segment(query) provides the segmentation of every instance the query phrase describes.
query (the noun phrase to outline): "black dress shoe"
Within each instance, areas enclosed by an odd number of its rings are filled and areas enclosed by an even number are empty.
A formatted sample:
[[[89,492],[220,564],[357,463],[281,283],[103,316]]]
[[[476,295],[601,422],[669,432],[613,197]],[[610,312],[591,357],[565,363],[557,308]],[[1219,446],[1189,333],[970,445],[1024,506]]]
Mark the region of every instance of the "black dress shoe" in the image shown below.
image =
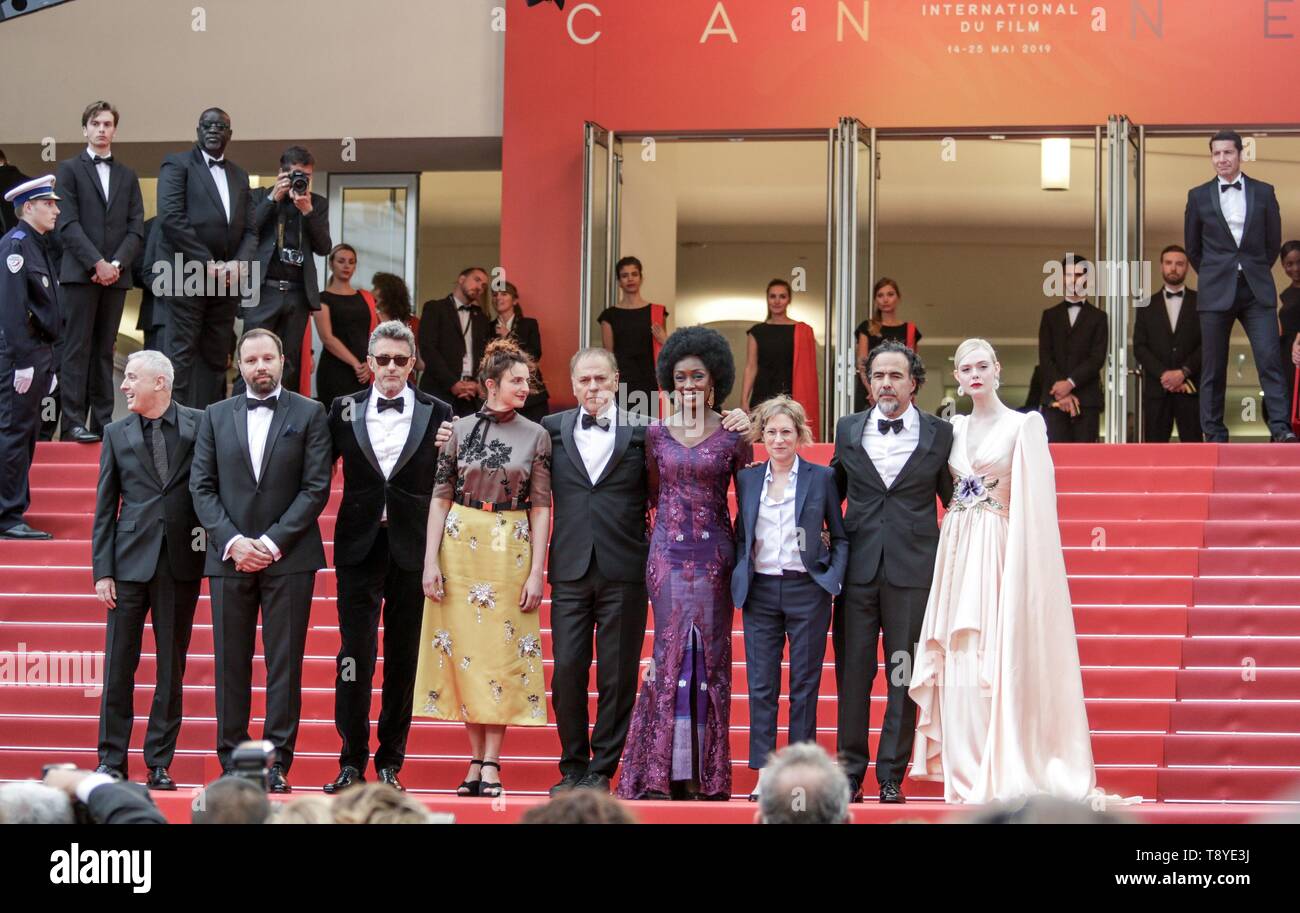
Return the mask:
[[[610,778],[602,774],[589,772],[576,783],[574,789],[589,789],[594,790],[608,794],[610,790]]]
[[[0,532],[0,538],[23,540],[46,540],[53,539],[52,534],[32,528],[22,521]]]
[[[888,780],[881,784],[879,797],[879,801],[884,804],[900,804],[906,801],[899,788],[900,784],[896,781]]]
[[[398,779],[397,775],[398,768],[387,767],[378,769],[378,781],[392,787],[401,792],[406,791]]]
[[[850,803],[861,803],[863,799],[861,787],[861,780],[857,777],[849,774],[847,777],[850,787]]]
[[[147,788],[151,790],[173,791],[177,789],[177,785],[170,776],[166,767],[159,766],[150,769],[146,782]]]
[[[73,426],[66,435],[62,436],[64,440],[70,440],[78,443],[85,444],[97,443],[101,441],[101,435],[91,431],[83,426]]]
[[[584,774],[570,773],[565,773],[561,781],[553,786],[549,790],[549,796],[554,797],[563,792],[569,791],[578,786],[581,781],[586,778]]]
[[[100,764],[92,771],[97,774],[105,774],[110,776],[119,781],[126,779],[124,771],[117,769],[105,764]]]
[[[1272,435],[1271,440],[1272,442],[1281,443],[1296,443],[1298,440],[1297,436],[1294,432],[1289,431]]]
[[[353,766],[346,765],[341,768],[336,780],[323,786],[323,791],[329,794],[333,794],[353,785],[365,782],[361,772]]]
[[[291,793],[291,787],[288,783],[286,778],[284,769],[281,765],[277,764],[271,767],[267,779],[269,793]]]

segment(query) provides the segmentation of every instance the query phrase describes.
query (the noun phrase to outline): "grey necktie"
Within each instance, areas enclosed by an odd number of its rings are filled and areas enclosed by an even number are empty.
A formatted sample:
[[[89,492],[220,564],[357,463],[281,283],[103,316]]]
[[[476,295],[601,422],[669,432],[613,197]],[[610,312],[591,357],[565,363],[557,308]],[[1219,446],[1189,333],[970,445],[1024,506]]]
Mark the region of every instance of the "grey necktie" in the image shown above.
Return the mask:
[[[168,479],[168,462],[165,439],[162,429],[163,419],[159,418],[150,421],[152,441],[152,451],[154,466],[160,481],[165,485]]]

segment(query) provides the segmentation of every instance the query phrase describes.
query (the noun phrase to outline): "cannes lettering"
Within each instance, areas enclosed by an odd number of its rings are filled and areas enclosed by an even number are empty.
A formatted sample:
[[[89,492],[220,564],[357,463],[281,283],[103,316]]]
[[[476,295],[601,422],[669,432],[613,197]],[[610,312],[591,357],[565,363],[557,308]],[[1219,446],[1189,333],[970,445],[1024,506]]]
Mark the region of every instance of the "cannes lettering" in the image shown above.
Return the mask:
[[[69,850],[56,850],[51,855],[50,881],[54,884],[130,884],[134,893],[139,894],[148,893],[151,888],[151,850],[81,850],[78,843],[72,843]]]

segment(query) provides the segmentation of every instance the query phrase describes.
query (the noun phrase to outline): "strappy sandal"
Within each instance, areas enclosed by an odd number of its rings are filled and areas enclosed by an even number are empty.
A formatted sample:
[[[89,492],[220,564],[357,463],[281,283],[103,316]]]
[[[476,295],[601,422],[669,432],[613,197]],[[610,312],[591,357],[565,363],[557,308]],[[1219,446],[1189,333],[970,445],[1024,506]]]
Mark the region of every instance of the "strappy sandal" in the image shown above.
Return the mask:
[[[494,783],[482,782],[480,785],[479,795],[485,797],[494,798],[500,796],[503,791],[503,787],[500,782]],[[480,768],[485,768],[490,766],[495,768],[500,772],[501,768],[499,763],[490,761],[483,761]]]
[[[482,760],[472,759],[471,766],[476,765],[480,765],[480,778],[473,780],[466,780],[461,783],[456,791],[457,796],[462,797],[475,797],[480,795],[482,783],[481,778],[481,769],[484,763]]]

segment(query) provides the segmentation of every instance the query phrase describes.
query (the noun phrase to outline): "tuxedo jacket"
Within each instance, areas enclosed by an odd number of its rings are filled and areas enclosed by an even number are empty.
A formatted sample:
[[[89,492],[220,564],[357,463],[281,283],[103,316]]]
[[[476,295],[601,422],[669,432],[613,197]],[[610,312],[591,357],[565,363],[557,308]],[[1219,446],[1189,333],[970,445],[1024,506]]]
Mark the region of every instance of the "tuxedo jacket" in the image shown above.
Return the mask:
[[[953,482],[948,464],[953,438],[951,424],[922,411],[918,445],[888,489],[862,443],[863,430],[871,409],[842,417],[837,424],[834,450],[831,464],[839,496],[847,501],[844,523],[849,539],[849,560],[844,583],[870,584],[883,564],[886,581],[898,587],[929,587],[932,580],[939,535],[936,498],[947,505],[953,494]]]
[[[648,548],[645,425],[634,424],[625,412],[616,412],[616,424],[606,432],[616,436],[612,453],[599,477],[591,480],[573,435],[581,410],[573,409],[545,416],[542,423],[552,440],[552,510],[553,530],[548,558],[548,576],[551,583],[578,581],[588,572],[593,558],[600,574],[609,581],[644,583]]]
[[[77,156],[59,163],[56,173],[60,212],[56,227],[63,249],[59,277],[61,282],[89,284],[94,273],[94,264],[101,259],[119,262],[122,270],[113,288],[131,288],[131,266],[144,245],[144,208],[138,177],[132,169],[120,163],[115,155],[109,166],[109,196],[105,197],[97,168],[84,148]]]
[[[233,536],[269,537],[283,554],[262,572],[275,575],[314,571],[325,566],[323,545],[317,520],[329,497],[331,448],[324,407],[320,403],[283,389],[270,425],[262,461],[260,480],[255,479],[249,450],[247,397],[244,393],[209,406],[203,414],[195,444],[190,484],[196,512],[207,533],[206,576],[239,576],[233,560],[221,558],[227,544]]]
[[[1239,264],[1256,299],[1275,307],[1277,293],[1271,270],[1279,255],[1282,241],[1280,211],[1273,186],[1243,175],[1246,198],[1246,222],[1239,247],[1223,214],[1218,177],[1190,190],[1185,211],[1185,246],[1189,261],[1198,274],[1198,310],[1210,312],[1230,310],[1235,300]]]
[[[196,580],[203,576],[204,550],[196,547],[202,528],[195,511],[189,486],[195,439],[204,412],[176,403],[178,441],[175,453],[169,456],[168,479],[160,479],[144,437],[140,416],[133,413],[104,427],[92,538],[93,579],[111,577],[121,581],[148,582],[154,578],[164,532],[172,576],[179,580]]]
[[[435,480],[439,451],[435,441],[440,424],[453,418],[451,406],[417,389],[408,438],[389,477],[385,478],[370,440],[366,417],[373,386],[356,393],[334,399],[328,418],[334,460],[342,459],[344,486],[335,532],[335,565],[341,566],[362,564],[373,547],[385,506],[389,531],[388,548],[393,561],[403,570],[418,571],[423,567],[429,507]]]
[[[171,154],[165,157],[160,167],[157,189],[158,233],[153,260],[162,260],[172,264],[178,252],[184,261],[250,261],[254,258],[257,239],[251,213],[248,173],[227,158],[226,170],[231,212],[228,221],[218,189],[199,147],[195,145],[186,152]]]
[[[420,319],[418,342],[419,353],[426,367],[419,383],[420,390],[433,393],[446,393],[462,376],[462,363],[466,348],[454,297],[450,295],[443,299],[425,302]],[[476,373],[487,345],[492,337],[491,323],[481,309],[476,305],[471,312],[473,344],[471,373]]]
[[[1077,385],[1073,392],[1083,408],[1101,409],[1103,405],[1101,372],[1105,365],[1108,348],[1107,318],[1104,312],[1088,302],[1084,302],[1074,325],[1070,326],[1067,302],[1063,301],[1044,311],[1040,322],[1039,337],[1039,360],[1042,389],[1041,404],[1050,407],[1054,399],[1050,390],[1056,382],[1069,378]]]
[[[1163,289],[1151,297],[1146,307],[1137,308],[1133,341],[1134,354],[1144,373],[1143,399],[1159,399],[1167,393],[1160,383],[1160,377],[1166,370],[1186,370],[1189,379],[1199,387],[1202,352],[1200,324],[1197,314],[1197,291],[1185,288],[1183,303],[1180,309],[1176,326],[1171,329]]]
[[[799,550],[803,567],[830,596],[839,595],[849,555],[849,544],[841,512],[841,499],[837,490],[834,471],[830,468],[801,459],[795,481],[795,516],[800,539],[804,547]],[[755,536],[762,491],[768,466],[767,462],[741,470],[736,479],[737,512],[736,535],[737,562],[731,577],[733,603],[739,607],[745,604],[754,573]],[[829,533],[830,547],[822,541],[823,530]]]
[[[540,361],[542,350],[541,337],[537,319],[520,316],[516,316],[511,328],[510,335],[524,352],[531,356],[535,362]],[[489,326],[495,335],[495,324],[490,322]]]
[[[297,247],[303,251],[302,280],[306,297],[311,310],[320,310],[320,290],[314,255],[327,256],[331,248],[327,199],[319,194],[311,193],[312,213],[301,217],[301,234]],[[287,218],[297,222],[298,210],[286,201],[284,208],[270,197],[271,187],[251,190],[252,221],[258,237],[256,256],[261,265],[261,278],[265,282],[273,256],[277,256],[277,210],[286,210]],[[287,221],[286,232],[297,232],[296,228],[291,229]]]

